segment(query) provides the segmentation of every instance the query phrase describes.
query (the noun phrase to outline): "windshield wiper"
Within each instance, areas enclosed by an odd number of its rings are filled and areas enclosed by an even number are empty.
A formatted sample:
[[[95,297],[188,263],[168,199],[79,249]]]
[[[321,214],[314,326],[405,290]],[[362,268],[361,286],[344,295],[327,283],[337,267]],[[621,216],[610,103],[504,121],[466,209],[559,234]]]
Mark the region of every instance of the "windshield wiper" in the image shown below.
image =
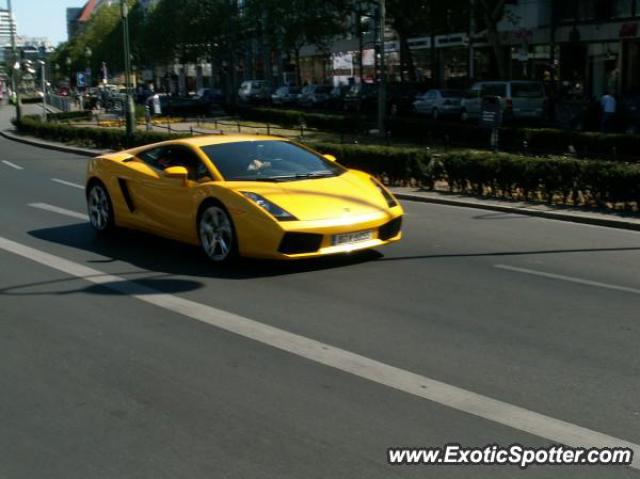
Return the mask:
[[[297,174],[293,176],[293,178],[298,179],[319,178],[323,178],[336,176],[335,173],[329,172],[325,173],[313,173]]]

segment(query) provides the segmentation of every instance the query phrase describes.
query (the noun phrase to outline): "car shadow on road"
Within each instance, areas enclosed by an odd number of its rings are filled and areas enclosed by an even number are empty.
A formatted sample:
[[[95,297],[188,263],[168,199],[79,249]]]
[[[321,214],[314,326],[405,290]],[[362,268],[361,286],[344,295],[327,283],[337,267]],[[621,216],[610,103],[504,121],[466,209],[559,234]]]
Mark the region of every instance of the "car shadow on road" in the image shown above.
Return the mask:
[[[375,251],[367,251],[358,253],[305,260],[281,261],[242,259],[231,265],[218,266],[212,263],[203,255],[199,248],[136,231],[120,229],[108,237],[98,236],[88,223],[82,223],[30,231],[29,234],[35,238],[104,256],[105,260],[89,260],[85,264],[98,266],[102,264],[120,261],[131,264],[148,271],[177,275],[241,280],[246,279],[287,275],[337,268],[363,263],[378,259],[384,255]]]
[[[158,275],[127,279],[121,277],[140,275],[140,273],[120,272],[114,274],[120,278],[116,281],[108,281],[97,284],[86,285],[81,281],[82,286],[74,287],[73,285],[82,279],[91,281],[93,276],[84,276],[80,278],[63,278],[8,286],[0,289],[0,295],[7,296],[30,296],[53,295],[61,296],[79,293],[87,293],[105,295],[144,295],[173,294],[196,290],[204,287],[203,283],[195,281],[171,278],[168,274]],[[98,277],[104,277],[101,273]]]

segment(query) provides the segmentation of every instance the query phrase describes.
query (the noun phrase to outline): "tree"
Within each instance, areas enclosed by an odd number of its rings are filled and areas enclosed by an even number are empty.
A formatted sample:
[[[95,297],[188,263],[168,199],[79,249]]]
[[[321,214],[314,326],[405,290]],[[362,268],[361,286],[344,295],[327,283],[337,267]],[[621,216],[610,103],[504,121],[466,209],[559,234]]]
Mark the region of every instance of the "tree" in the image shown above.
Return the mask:
[[[422,35],[428,32],[431,36],[432,43],[431,58],[432,79],[436,85],[439,81],[439,73],[438,57],[435,46],[435,37],[442,34],[465,31],[467,27],[469,8],[469,0],[387,0],[387,8],[388,22],[395,32],[397,36],[400,48],[401,76],[402,80],[407,79],[411,81],[416,81],[416,73],[411,50],[408,42],[409,38]]]
[[[503,80],[507,75],[504,52],[498,29],[498,24],[504,16],[505,12],[505,0],[477,0],[475,4],[480,18],[486,29],[487,35],[487,39],[492,48],[499,76]]]
[[[292,0],[286,3],[279,0],[248,0],[247,5],[247,20],[268,27],[262,29],[266,43],[294,56],[297,69],[297,81],[301,84],[300,57],[300,51],[304,45],[312,45],[326,50],[331,39],[346,32],[348,25],[345,19],[348,15],[350,6],[348,0]]]

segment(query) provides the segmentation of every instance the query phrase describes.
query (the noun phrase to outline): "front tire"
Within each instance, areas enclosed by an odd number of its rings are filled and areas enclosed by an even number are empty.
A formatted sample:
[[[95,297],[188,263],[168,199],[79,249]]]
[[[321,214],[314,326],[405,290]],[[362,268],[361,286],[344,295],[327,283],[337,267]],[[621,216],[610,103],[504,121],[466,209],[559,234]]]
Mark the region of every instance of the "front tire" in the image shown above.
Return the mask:
[[[232,262],[238,255],[237,240],[232,220],[225,208],[221,204],[209,203],[202,207],[201,211],[198,218],[198,233],[202,250],[211,261],[218,264],[224,264]]]
[[[90,185],[87,195],[87,203],[89,218],[91,225],[98,234],[105,234],[111,232],[115,227],[115,220],[112,203],[108,192],[106,188],[103,184],[96,181]]]

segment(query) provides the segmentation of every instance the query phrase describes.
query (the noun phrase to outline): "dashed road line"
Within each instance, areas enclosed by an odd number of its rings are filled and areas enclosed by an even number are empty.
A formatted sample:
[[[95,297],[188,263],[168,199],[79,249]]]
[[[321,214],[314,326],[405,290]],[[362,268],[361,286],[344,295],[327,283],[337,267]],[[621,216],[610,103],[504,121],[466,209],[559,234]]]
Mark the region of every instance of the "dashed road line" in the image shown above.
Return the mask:
[[[18,170],[22,170],[25,169],[21,166],[11,162],[7,160],[2,160],[2,163],[14,169]]]
[[[77,219],[88,221],[88,215],[78,212],[59,207],[45,203],[31,203],[27,206],[38,209],[55,213]]]
[[[635,294],[640,294],[640,289],[629,287],[605,283],[569,276],[522,268],[499,264],[493,266],[499,269],[526,274],[536,276],[579,284],[589,286],[602,288]]]
[[[83,185],[75,183],[60,179],[56,178],[52,178],[51,181],[52,181],[59,184],[71,187],[78,189],[84,190],[85,188]]]

